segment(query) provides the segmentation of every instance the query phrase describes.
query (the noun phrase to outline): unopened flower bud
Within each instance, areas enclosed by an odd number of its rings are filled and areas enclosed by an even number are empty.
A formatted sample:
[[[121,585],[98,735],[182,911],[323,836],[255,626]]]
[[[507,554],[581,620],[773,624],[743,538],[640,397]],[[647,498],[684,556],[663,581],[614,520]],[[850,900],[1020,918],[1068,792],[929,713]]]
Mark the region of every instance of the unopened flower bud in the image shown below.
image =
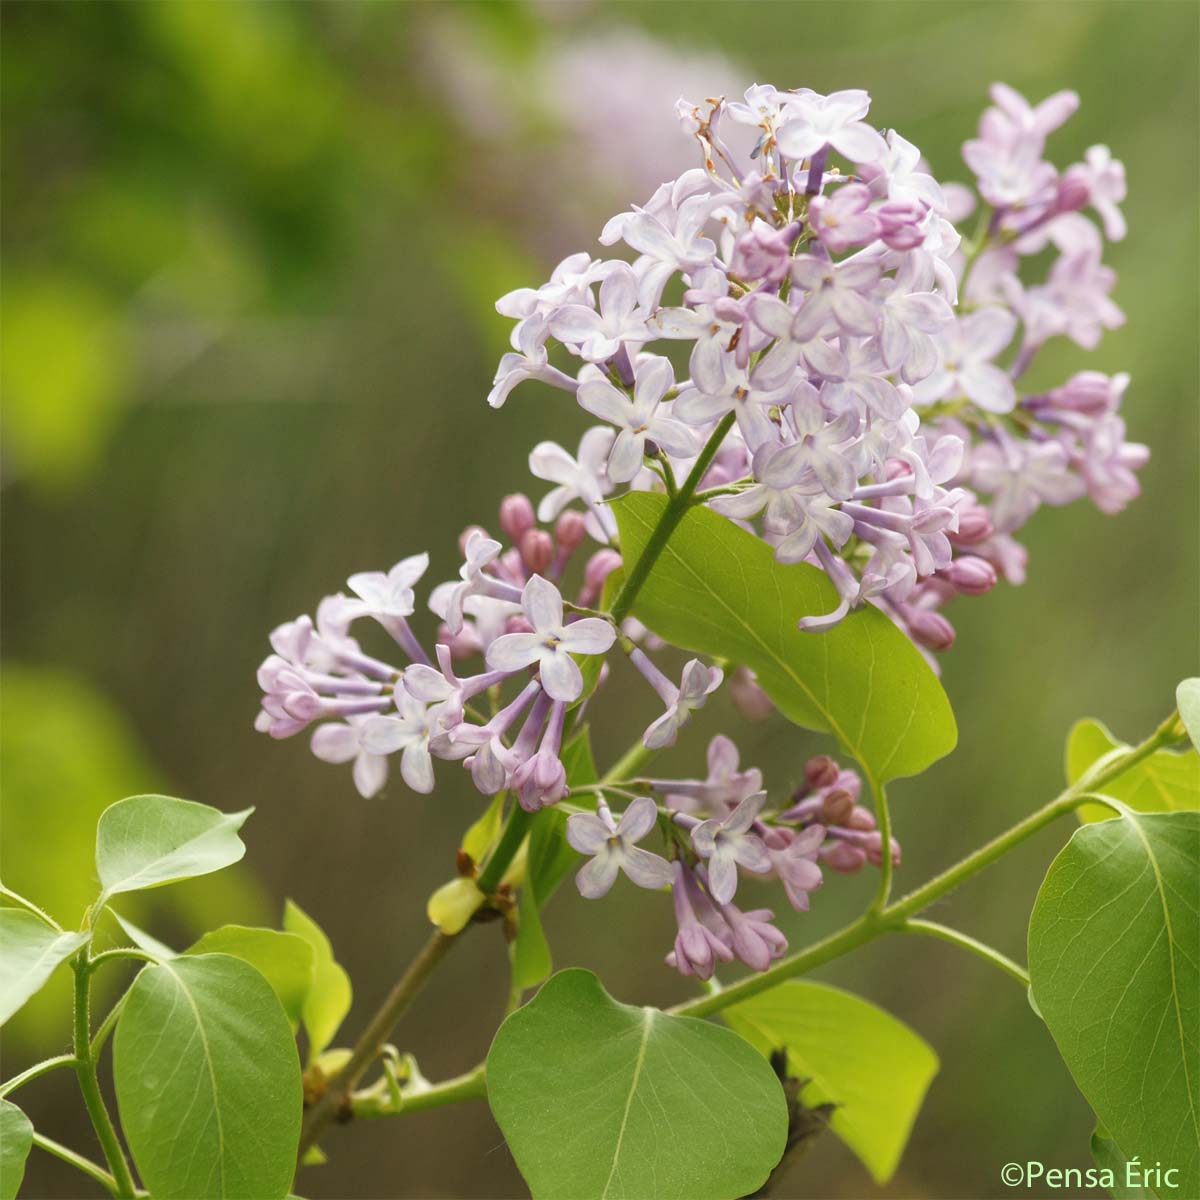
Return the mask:
[[[740,236],[735,244],[730,268],[733,274],[744,280],[762,280],[773,285],[780,283],[787,274],[790,263],[790,247],[800,229],[799,223],[793,223],[777,232],[759,224]]]
[[[830,787],[836,782],[839,771],[838,765],[829,755],[819,755],[811,758],[805,763],[804,772],[806,781],[809,787],[814,789]]]
[[[579,596],[579,604],[585,607],[592,607],[600,597],[607,577],[616,569],[621,566],[622,561],[619,553],[611,548],[603,548],[590,557],[585,567],[584,584]]]
[[[994,587],[997,581],[997,574],[993,566],[984,559],[976,555],[965,555],[954,559],[945,569],[938,573],[940,577],[945,579],[960,593],[973,596],[983,595]]]
[[[1084,164],[1076,164],[1065,171],[1058,181],[1055,202],[1055,210],[1060,213],[1065,213],[1078,211],[1087,206],[1091,197],[1091,186],[1089,174]]]
[[[882,862],[882,835],[876,832],[867,839],[864,847],[869,861],[876,866],[880,866]],[[898,866],[901,860],[901,852],[899,844],[894,838],[890,840],[892,864]]]
[[[561,514],[556,523],[554,534],[561,553],[565,556],[573,552],[583,541],[586,535],[586,518],[578,510],[568,509]]]
[[[505,623],[505,633],[530,633],[534,632],[534,628],[527,618],[522,614],[516,614],[508,618]]]
[[[920,202],[909,200],[887,201],[874,212],[880,223],[880,238],[889,248],[900,251],[910,250],[922,245],[925,236],[920,226],[928,210]]]
[[[952,541],[962,545],[971,545],[986,540],[993,532],[993,525],[987,510],[979,505],[965,505],[958,509],[959,522],[957,530],[949,534]]]
[[[1030,405],[1035,411],[1056,410],[1093,416],[1116,410],[1128,381],[1128,375],[1109,376],[1101,372],[1088,370],[1076,373],[1067,383],[1043,396],[1031,398]]]
[[[852,819],[855,808],[853,797],[846,790],[839,788],[834,788],[825,795],[822,802],[821,815],[822,822],[826,825],[838,826],[845,825]]]
[[[953,644],[955,639],[955,630],[949,621],[939,613],[919,610],[910,610],[906,615],[911,635],[916,642],[928,649],[936,651],[948,650]]]
[[[857,805],[853,806],[844,825],[849,829],[866,832],[875,830],[877,824],[874,814],[868,809]]]
[[[867,856],[865,852],[858,847],[846,842],[837,842],[822,851],[821,857],[824,864],[834,871],[846,874],[856,873],[866,864]]]
[[[499,517],[502,530],[513,544],[518,544],[525,533],[535,525],[534,508],[529,498],[525,494],[517,493],[504,497],[500,504]]]
[[[543,574],[554,560],[554,541],[546,531],[534,528],[526,530],[519,540],[519,547],[522,560],[527,570],[532,574]]]
[[[739,666],[731,675],[729,683],[731,697],[742,716],[749,720],[762,720],[774,711],[774,704],[758,683],[754,672],[747,667]]]

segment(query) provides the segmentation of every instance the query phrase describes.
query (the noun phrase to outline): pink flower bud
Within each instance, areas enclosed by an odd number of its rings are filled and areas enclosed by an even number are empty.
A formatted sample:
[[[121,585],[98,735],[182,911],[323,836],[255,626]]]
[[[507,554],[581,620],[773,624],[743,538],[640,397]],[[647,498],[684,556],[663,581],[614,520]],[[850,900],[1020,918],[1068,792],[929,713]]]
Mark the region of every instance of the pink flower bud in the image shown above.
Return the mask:
[[[501,501],[499,511],[501,528],[512,543],[516,544],[520,542],[524,534],[534,526],[535,520],[533,505],[526,495],[518,493],[507,496]]]
[[[992,589],[997,581],[997,574],[993,566],[984,559],[976,555],[964,555],[953,560],[949,566],[940,572],[939,576],[947,580],[959,592],[966,595],[976,596],[984,594]]]
[[[1067,169],[1058,180],[1055,202],[1055,209],[1061,213],[1078,211],[1087,206],[1091,197],[1091,183],[1087,168],[1082,164],[1076,164]]]
[[[855,873],[863,867],[868,859],[866,853],[858,847],[845,842],[837,842],[822,852],[822,860],[830,869],[839,873],[850,874]]]
[[[583,541],[586,535],[586,519],[583,514],[576,510],[568,509],[561,514],[555,526],[555,538],[564,557],[574,551]]]
[[[845,789],[835,788],[826,794],[822,802],[821,819],[825,825],[841,826],[852,820],[855,810],[853,798]]]
[[[919,610],[910,610],[906,615],[911,635],[916,642],[930,650],[939,651],[949,650],[955,639],[955,630],[948,620],[939,613]]]
[[[740,713],[748,720],[762,720],[774,711],[774,704],[758,683],[754,672],[743,666],[739,666],[730,677],[729,685],[732,698]]]
[[[949,535],[953,542],[963,545],[971,545],[986,540],[993,533],[993,526],[988,510],[979,505],[968,505],[959,508],[958,513],[959,518],[958,529]]]
[[[924,242],[924,232],[919,228],[928,210],[919,201],[888,201],[874,211],[880,225],[880,238],[892,249],[902,251],[914,249]]]
[[[804,770],[805,778],[809,787],[813,789],[831,787],[837,780],[839,772],[838,764],[829,755],[819,755],[811,758],[805,763]]]
[[[860,806],[853,806],[845,825],[849,829],[865,832],[876,830],[876,820],[874,814],[869,810]]]
[[[523,563],[531,574],[543,574],[554,559],[554,541],[546,531],[529,527],[519,539],[519,547]]]
[[[1083,371],[1077,373],[1062,386],[1054,390],[1034,404],[1035,408],[1050,408],[1087,415],[1098,415],[1115,410],[1127,380],[1126,376],[1111,377],[1099,371]]]
[[[579,596],[579,603],[587,608],[594,605],[600,597],[607,577],[620,566],[622,561],[618,552],[610,548],[604,548],[592,555],[586,564],[585,571],[584,584]]]

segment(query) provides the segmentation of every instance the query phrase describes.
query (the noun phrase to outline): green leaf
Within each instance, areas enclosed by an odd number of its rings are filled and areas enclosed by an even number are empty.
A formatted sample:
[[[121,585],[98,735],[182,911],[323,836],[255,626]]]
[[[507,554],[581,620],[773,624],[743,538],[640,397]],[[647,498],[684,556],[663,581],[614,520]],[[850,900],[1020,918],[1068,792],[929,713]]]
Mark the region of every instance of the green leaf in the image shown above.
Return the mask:
[[[118,924],[122,930],[136,946],[160,961],[166,961],[177,957],[177,952],[113,910],[109,907],[108,911]]]
[[[1200,751],[1200,678],[1190,678],[1182,681],[1177,688],[1177,705],[1181,720],[1195,748]]]
[[[208,806],[159,795],[142,795],[118,801],[103,812],[97,826],[96,862],[104,899],[115,894],[146,889],[217,871],[242,859],[246,848],[236,832],[254,809],[228,815]]]
[[[287,1194],[294,1175],[303,1104],[300,1067],[294,1039],[280,1003],[264,977],[247,963],[225,954],[188,955],[142,970],[129,991],[114,1036],[114,1080],[123,1128],[140,1175],[157,1200],[227,1200],[279,1200]]]
[[[533,888],[527,884],[521,890],[518,906],[517,936],[510,946],[513,985],[522,990],[533,987],[547,977],[553,969],[551,952],[544,933]]]
[[[826,633],[801,632],[796,626],[800,616],[827,613],[837,605],[836,591],[823,572],[808,564],[778,564],[769,545],[703,506],[689,509],[662,552],[634,604],[634,613],[660,636],[680,647],[749,666],[777,707],[797,725],[831,733],[877,783],[920,772],[954,748],[957,734],[953,713],[939,681],[912,642],[880,611],[866,604]],[[626,563],[637,561],[666,504],[664,496],[636,491],[613,503]]]
[[[227,954],[247,962],[263,975],[276,994],[294,1028],[300,1022],[304,1004],[313,983],[315,953],[309,942],[297,934],[231,924],[205,934],[184,953],[191,955],[218,953]]]
[[[33,1125],[21,1109],[7,1100],[0,1099],[0,1200],[12,1200],[16,1197],[24,1175],[25,1163],[32,1145]]]
[[[1200,974],[1197,963],[1200,932],[1195,885],[1200,875],[1200,813],[1177,813],[1127,816],[1081,827],[1053,862],[1039,891],[1029,926],[1029,968],[1038,1008],[1079,1088],[1126,1157],[1179,1169],[1178,1195],[1200,1195]]]
[[[73,954],[89,940],[90,934],[82,932],[59,932],[28,910],[15,908],[0,908],[0,1026],[25,1004],[46,982],[56,967]]]
[[[1162,749],[1157,751],[1105,785],[1104,792],[1140,812],[1163,812],[1200,809],[1200,757],[1194,749],[1179,752]],[[1094,762],[1115,750],[1130,748],[1117,740],[1101,722],[1089,718],[1077,722],[1069,735],[1066,754],[1067,783],[1074,784]],[[1111,809],[1099,803],[1082,805],[1077,812],[1083,822],[1106,821],[1114,815]]]
[[[755,1192],[782,1155],[787,1131],[787,1109],[781,1085],[766,1061],[737,1035],[714,1024],[614,1002],[591,972],[574,968],[554,975],[531,1002],[509,1016],[496,1035],[486,1062],[490,1106],[535,1200],[589,1200],[593,1197],[634,1200],[729,1200]]]
[[[724,1010],[725,1020],[765,1055],[786,1047],[789,1074],[808,1081],[800,1100],[810,1109],[824,1103],[835,1104],[829,1127],[855,1152],[879,1185],[888,1181],[896,1170],[926,1092],[940,1065],[932,1048],[908,1026],[880,1008],[840,989],[809,982],[787,982]]]
[[[552,806],[539,811],[533,819],[529,841],[526,880],[533,890],[539,907],[543,906],[555,892],[565,876],[579,861],[579,854],[568,845],[565,837],[566,815]],[[562,759],[569,787],[577,787],[596,782],[598,777],[586,725],[563,746]],[[594,797],[587,795],[578,798],[582,805],[594,805]]]
[[[1102,1123],[1097,1122],[1090,1144],[1093,1158],[1099,1170],[1111,1172],[1112,1184],[1104,1184],[1115,1200],[1154,1200],[1154,1193],[1139,1183],[1131,1185],[1128,1181],[1128,1161]]]
[[[313,952],[313,970],[312,985],[302,1007],[302,1016],[308,1039],[308,1063],[312,1063],[331,1042],[351,1006],[352,990],[348,975],[334,959],[330,941],[321,928],[290,898],[285,905],[283,925],[286,931],[301,937],[309,943]]]
[[[468,829],[462,838],[461,849],[468,854],[475,864],[481,863],[501,834],[504,793],[499,793],[492,800],[485,811]]]

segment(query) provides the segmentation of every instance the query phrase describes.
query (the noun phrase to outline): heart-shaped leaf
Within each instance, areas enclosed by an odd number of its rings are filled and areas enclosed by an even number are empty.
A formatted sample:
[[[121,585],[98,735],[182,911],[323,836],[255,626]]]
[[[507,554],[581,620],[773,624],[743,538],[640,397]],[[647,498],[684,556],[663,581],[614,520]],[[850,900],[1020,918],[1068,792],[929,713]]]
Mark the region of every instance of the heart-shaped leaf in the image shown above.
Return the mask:
[[[303,1007],[313,983],[314,971],[314,952],[309,942],[294,933],[230,924],[205,934],[184,953],[191,955],[216,953],[227,954],[247,962],[261,973],[275,992],[294,1027],[301,1019]]]
[[[765,1055],[786,1048],[790,1075],[809,1081],[801,1093],[801,1101],[810,1108],[832,1102],[834,1106],[829,1126],[858,1156],[879,1184],[887,1182],[895,1172],[927,1089],[940,1066],[935,1052],[917,1033],[885,1011],[841,989],[809,982],[788,982],[724,1010],[725,1020]]]
[[[554,975],[531,1002],[510,1015],[495,1036],[487,1061],[488,1096],[492,1110],[535,1200],[621,1200],[733,1200],[756,1191],[783,1154],[787,1130],[787,1107],[780,1083],[763,1057],[733,1032],[698,1019],[671,1016],[655,1009],[628,1006],[611,999],[591,972],[572,968]]]
[[[24,909],[0,908],[0,1026],[25,1004],[45,983],[57,966],[72,955],[89,940],[90,935],[83,932],[63,932],[56,930],[36,915]]]
[[[1029,968],[1037,1006],[1080,1090],[1126,1159],[1178,1169],[1178,1187],[1171,1195],[1200,1195],[1200,919],[1197,908],[1197,880],[1200,876],[1200,813],[1137,814],[1081,826],[1051,865],[1037,897],[1029,928]]]
[[[1193,748],[1182,751],[1160,749],[1104,785],[1104,792],[1140,812],[1163,812],[1200,809],[1200,756]],[[1123,743],[1118,741],[1100,721],[1089,718],[1076,723],[1068,738],[1066,757],[1067,782],[1073,784],[1099,759],[1117,749],[1130,749]],[[1112,809],[1097,803],[1080,806],[1078,813],[1081,821],[1105,821],[1112,817]]]
[[[131,796],[112,805],[102,813],[97,826],[96,865],[103,890],[102,901],[115,894],[146,889],[217,871],[242,859],[246,848],[236,833],[253,809],[229,815],[208,806],[159,795]]]
[[[634,613],[654,631],[676,646],[750,666],[767,694],[786,717],[803,727],[831,732],[876,783],[919,773],[954,748],[957,734],[953,713],[939,681],[912,642],[882,612],[866,604],[826,633],[800,632],[798,618],[832,611],[839,599],[825,573],[808,564],[779,564],[768,544],[703,506],[689,509],[663,549],[634,603]],[[634,491],[614,503],[625,563],[636,563],[661,516],[666,497]]]
[[[32,1145],[33,1127],[28,1118],[20,1108],[6,1100],[0,1098],[0,1200],[15,1200],[24,1175],[25,1163]]]
[[[290,1026],[277,997],[264,977],[247,963],[225,954],[185,955],[141,971],[126,997],[114,1036],[114,1079],[122,1123],[138,1170],[154,1196],[163,1200],[279,1200],[287,1194],[294,1174],[303,1103],[300,1064]]]
[[[308,1062],[314,1062],[335,1036],[352,1003],[351,983],[344,969],[335,961],[330,940],[318,924],[294,902],[289,899],[285,905],[283,924],[286,931],[299,936],[308,942],[313,952],[313,967],[312,984],[302,1005],[302,1016],[308,1038]]]

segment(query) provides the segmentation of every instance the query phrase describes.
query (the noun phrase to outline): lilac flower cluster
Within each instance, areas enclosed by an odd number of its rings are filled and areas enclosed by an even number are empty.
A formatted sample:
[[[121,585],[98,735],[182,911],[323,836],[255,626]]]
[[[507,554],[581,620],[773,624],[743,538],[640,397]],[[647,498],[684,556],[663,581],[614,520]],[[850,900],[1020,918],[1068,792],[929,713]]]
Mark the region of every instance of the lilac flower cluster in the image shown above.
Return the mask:
[[[1035,108],[1000,85],[965,153],[984,205],[977,233],[965,244],[954,227],[977,203],[964,187],[937,183],[910,142],[870,126],[866,92],[812,93],[753,86],[740,102],[679,103],[679,119],[702,148],[702,162],[605,226],[601,244],[628,246],[632,261],[571,255],[541,287],[508,293],[497,307],[517,322],[489,399],[497,407],[526,379],[567,391],[597,423],[572,452],[547,440],[529,454],[530,473],[551,486],[537,504],[517,493],[499,505],[500,542],[479,526],[463,531],[458,576],[431,589],[427,604],[440,622],[430,650],[410,624],[429,556],[407,557],[386,572],[359,572],[315,611],[276,628],[258,678],[264,695],[256,727],[279,739],[305,732],[318,759],[353,764],[354,784],[365,798],[385,787],[392,755],[412,791],[432,792],[436,760],[460,763],[483,795],[510,793],[531,813],[569,796],[564,753],[618,645],[658,702],[641,740],[647,753],[665,748],[727,678],[731,698],[747,718],[763,717],[772,705],[746,666],[686,661],[677,677],[654,661],[663,644],[635,621],[602,611],[605,581],[621,564],[609,499],[620,489],[675,490],[701,461],[697,499],[765,539],[781,562],[812,564],[826,573],[838,597],[831,612],[797,615],[802,630],[826,630],[864,602],[878,606],[927,651],[949,648],[955,633],[941,610],[953,596],[986,593],[1001,576],[1020,582],[1025,554],[1012,535],[1042,503],[1062,504],[1086,494],[1107,513],[1134,497],[1146,448],[1126,442],[1119,408],[1129,378],[1084,371],[1046,391],[1019,390],[1025,371],[1048,338],[1064,335],[1087,349],[1119,322],[1097,227],[1081,212],[1090,205],[1110,239],[1123,236],[1121,168],[1101,146],[1061,174],[1043,159],[1045,137],[1075,110],[1074,94],[1060,93]],[[605,895],[620,871],[645,889],[671,888],[679,930],[669,964],[704,978],[733,957],[762,970],[787,947],[768,910],[735,906],[742,875],[779,880],[792,907],[805,911],[825,868],[846,874],[900,855],[860,804],[861,779],[823,755],[806,763],[804,784],[786,805],[769,810],[758,769],[741,769],[733,742],[721,735],[710,742],[706,779],[627,779],[581,789],[595,809],[571,805],[566,838],[588,860],[576,878],[584,897]],[[1052,247],[1057,255],[1043,283],[1022,282],[1022,262]],[[381,628],[399,653],[380,658],[357,639],[363,622]],[[638,845],[657,829],[662,855]],[[629,801],[619,817],[608,806],[614,796]]]
[[[861,778],[824,755],[810,759],[805,766],[805,781],[784,811],[765,817],[766,796],[758,769],[740,770],[737,748],[721,734],[710,742],[706,780],[646,780],[639,783],[662,798],[661,807],[650,794],[635,796],[617,821],[601,795],[596,812],[574,812],[567,820],[568,843],[590,859],[576,876],[580,894],[593,900],[607,893],[621,870],[636,885],[653,890],[671,886],[678,933],[666,962],[684,974],[710,978],[718,961],[739,960],[760,971],[785,952],[788,944],[767,908],[744,911],[733,903],[742,873],[780,882],[793,909],[808,911],[810,893],[822,884],[821,863],[841,873],[853,873],[868,862],[881,863],[884,845],[872,814],[858,804]],[[636,844],[658,827],[666,840],[671,861]],[[891,843],[893,861],[899,863],[899,845]]]
[[[602,502],[618,488],[661,489],[667,472],[681,478],[724,416],[737,421],[700,485],[712,507],[763,536],[781,562],[807,562],[825,571],[839,595],[834,611],[800,616],[801,629],[825,630],[863,602],[875,603],[927,650],[948,649],[955,632],[941,610],[949,599],[1023,579],[1026,552],[1012,536],[1041,504],[1063,504],[1085,495],[1109,513],[1137,494],[1136,470],[1147,460],[1146,447],[1127,442],[1119,407],[1129,377],[1083,371],[1051,391],[1023,393],[1020,382],[1043,343],[1063,335],[1089,350],[1124,318],[1110,298],[1115,274],[1101,263],[1102,233],[1082,210],[1092,208],[1110,241],[1123,237],[1124,170],[1101,145],[1061,173],[1043,158],[1046,137],[1078,107],[1075,93],[1061,92],[1035,107],[1001,84],[964,152],[983,202],[977,233],[966,242],[955,228],[978,204],[966,186],[938,184],[911,142],[868,125],[869,96],[860,90],[823,95],[755,85],[737,102],[678,103],[678,117],[702,150],[702,165],[662,185],[647,202],[610,220],[599,242],[632,250],[632,261],[572,254],[540,288],[512,291],[496,307],[517,322],[488,402],[500,407],[518,384],[533,378],[574,394],[581,408],[604,423],[587,433],[577,455],[545,442],[531,456],[532,471],[558,485],[545,501],[548,513],[576,501],[586,509],[591,536],[610,540],[615,530]],[[1043,282],[1023,283],[1022,263],[1050,248],[1057,256]],[[670,347],[687,345],[686,370],[673,365]]]

